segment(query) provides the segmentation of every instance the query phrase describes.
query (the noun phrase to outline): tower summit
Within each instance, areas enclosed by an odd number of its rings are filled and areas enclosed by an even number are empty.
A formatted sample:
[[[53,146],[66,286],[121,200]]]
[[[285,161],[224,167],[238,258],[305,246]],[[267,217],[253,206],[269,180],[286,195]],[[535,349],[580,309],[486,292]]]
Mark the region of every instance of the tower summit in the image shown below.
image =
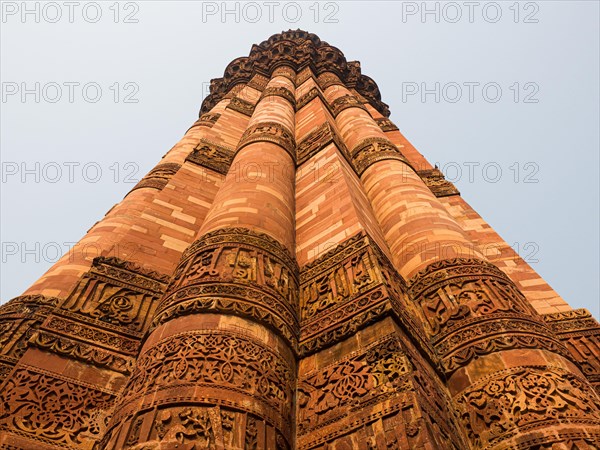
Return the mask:
[[[359,62],[348,62],[341,51],[307,32],[289,30],[253,46],[248,57],[237,58],[228,65],[222,78],[214,79],[198,119],[161,161],[62,258],[23,294],[0,307],[0,449],[188,449],[314,449],[543,450],[600,448],[600,326],[586,310],[572,310],[461,197],[457,189],[406,140],[394,123],[374,81],[361,73]],[[93,243],[103,254],[92,259],[83,249]]]

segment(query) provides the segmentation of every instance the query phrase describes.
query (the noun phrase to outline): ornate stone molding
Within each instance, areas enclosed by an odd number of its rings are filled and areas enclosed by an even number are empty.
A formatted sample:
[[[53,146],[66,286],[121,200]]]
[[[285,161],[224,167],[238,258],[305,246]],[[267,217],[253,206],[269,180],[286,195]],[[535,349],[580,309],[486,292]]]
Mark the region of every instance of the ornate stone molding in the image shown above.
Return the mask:
[[[239,97],[233,97],[226,108],[231,109],[249,117],[254,113],[255,105]]]
[[[104,367],[126,375],[130,374],[134,364],[134,359],[100,349],[94,345],[90,345],[61,336],[43,331],[39,331],[32,336],[29,342],[33,346],[67,357],[82,361],[100,367]]]
[[[331,86],[337,85],[341,86],[345,86],[344,82],[340,80],[340,78],[334,74],[326,72],[317,76],[317,82],[321,90],[324,91]]]
[[[460,327],[455,327],[435,338],[433,342],[435,349],[441,360],[441,366],[446,374],[450,374],[460,368],[465,366],[478,357],[501,351],[513,349],[544,349],[563,356],[569,360],[570,356],[566,348],[556,339],[545,325],[537,320],[511,314],[498,314],[494,319],[482,322],[475,319],[463,321]]]
[[[100,259],[96,258],[91,269],[83,278],[65,301],[63,308],[69,311],[120,327],[133,332],[140,332],[146,328],[152,312],[152,306],[164,290],[165,284],[138,272],[134,272],[123,267],[108,264],[105,258]]]
[[[300,276],[300,300],[301,330],[300,353],[302,357],[331,346],[353,334],[357,331],[389,315],[393,316],[406,326],[409,333],[413,334],[419,331],[411,318],[405,312],[409,306],[405,300],[406,292],[404,281],[394,270],[383,254],[365,233],[360,233],[345,241],[301,269]],[[427,343],[415,335],[416,341],[423,346],[424,353],[429,356],[433,354]]]
[[[201,114],[208,112],[228,93],[231,88],[240,83],[249,83],[257,74],[269,78],[272,73],[285,67],[294,75],[291,79],[295,82],[295,74],[307,68],[311,69],[314,74],[318,75],[328,72],[335,74],[347,86],[355,89],[368,100],[370,104],[384,116],[389,116],[389,110],[386,104],[381,101],[381,95],[375,82],[370,78],[362,74],[359,62],[347,62],[342,52],[338,49],[320,40],[316,35],[299,30],[294,31],[290,30],[273,36],[259,45],[254,45],[248,57],[237,58],[230,63],[226,69],[223,78],[211,80],[210,94],[202,103]]]
[[[234,150],[226,147],[220,146],[206,139],[202,139],[198,145],[194,149],[187,157],[186,160],[195,164],[197,164],[215,171],[223,175],[226,175],[233,160],[235,154]]]
[[[296,105],[296,111],[298,111],[308,104],[314,99],[318,97],[322,100],[324,104],[326,104],[325,100],[322,95],[321,91],[316,87],[312,87],[307,93],[303,95],[297,100]]]
[[[333,128],[329,122],[325,122],[325,123],[312,131],[299,143],[296,149],[297,159],[297,164],[301,165],[328,145],[333,142],[343,155],[347,155],[347,149],[345,145]]]
[[[180,169],[181,165],[174,163],[163,163],[158,165],[139,181],[130,192],[142,188],[150,188],[162,190],[176,172]]]
[[[411,389],[406,377],[413,369],[398,339],[391,336],[386,336],[376,343],[358,352],[354,352],[331,365],[305,374],[298,382],[298,402],[299,406],[298,433],[301,436],[336,421],[343,419],[352,410],[360,409],[361,404],[371,403],[381,397],[380,401],[389,397],[384,394],[395,389],[399,391]]]
[[[409,289],[412,297],[419,305],[430,333],[434,336],[467,318],[502,313],[514,313],[521,315],[529,316],[534,314],[533,310],[511,280],[502,271],[492,264],[476,259],[456,258],[435,262],[414,276],[409,283]]]
[[[358,108],[367,111],[363,104],[353,95],[346,95],[336,98],[331,104],[331,109],[334,117],[336,117],[343,111],[349,108]]]
[[[386,448],[425,448],[425,442],[435,442],[439,448],[458,450],[465,447],[453,421],[449,401],[441,383],[433,371],[425,366],[413,349],[408,346],[406,336],[394,333],[385,335],[368,345],[345,352],[341,358],[332,358],[332,362],[301,374],[298,380],[298,449],[303,450],[342,446],[345,438],[352,436],[347,441],[350,449],[353,442],[364,442],[368,444],[366,448],[378,448],[377,444],[386,441]],[[366,431],[378,422],[376,438]],[[381,434],[382,421],[385,428],[394,432]]]
[[[267,346],[251,337],[229,331],[200,330],[177,334],[164,339],[145,351],[140,357],[133,373],[118,402],[110,427],[114,426],[131,417],[132,412],[163,405],[178,405],[178,395],[189,395],[188,400],[198,404],[218,405],[260,415],[265,414],[285,438],[288,447],[291,440],[291,422],[295,380],[295,364],[287,360]]]
[[[545,321],[551,328],[562,343],[567,347],[571,359],[577,363],[586,377],[600,395],[600,325],[586,309],[578,309],[564,312],[548,314],[542,316]]]
[[[198,126],[202,126],[210,128],[212,128],[221,115],[220,113],[207,113],[209,112],[202,114],[198,120],[190,127],[190,129]]]
[[[268,326],[285,338],[293,350],[297,351],[299,330],[298,311],[298,270],[294,259],[286,248],[269,236],[242,228],[223,228],[207,234],[191,245],[182,256],[181,262],[175,271],[166,295],[160,303],[153,323],[155,327],[175,317],[201,312],[218,312],[244,316]]]
[[[384,117],[385,118],[381,118],[375,119],[375,121],[382,131],[386,132],[391,131],[397,131],[399,130],[397,126],[388,118]]]
[[[442,172],[439,169],[435,168],[434,169],[417,171],[417,173],[421,178],[425,184],[437,198],[455,195],[460,195],[460,193],[453,183],[446,180]]]
[[[266,98],[274,96],[280,97],[285,99],[291,104],[294,109],[296,108],[296,102],[295,95],[288,89],[283,87],[277,86],[271,86],[273,87],[268,87],[263,90],[260,100],[262,101]]]
[[[600,427],[600,401],[584,382],[565,370],[551,367],[523,366],[501,371],[479,380],[455,398],[457,411],[474,449],[493,448],[512,438],[518,432],[522,434],[533,433],[537,429],[550,429],[559,425],[573,424],[589,429]],[[520,436],[519,440],[524,440],[524,436]]]
[[[261,122],[261,123],[253,125],[244,132],[238,144],[237,151],[252,143],[259,142],[271,142],[276,144],[283,148],[292,158],[295,163],[296,158],[295,147],[295,140],[292,132],[278,122]]]
[[[100,439],[105,428],[105,420],[110,411],[115,394],[88,384],[28,366],[20,366],[5,383],[0,394],[0,430],[4,433],[9,433],[27,437],[35,442],[61,448],[90,448],[96,440]]]
[[[408,162],[397,147],[387,139],[381,138],[367,138],[357,144],[350,152],[350,157],[355,170],[360,177],[368,167],[381,160],[392,159],[398,160],[408,164]]]
[[[259,91],[263,91],[266,87],[270,79],[269,77],[264,76],[257,74],[248,82],[247,86]]]

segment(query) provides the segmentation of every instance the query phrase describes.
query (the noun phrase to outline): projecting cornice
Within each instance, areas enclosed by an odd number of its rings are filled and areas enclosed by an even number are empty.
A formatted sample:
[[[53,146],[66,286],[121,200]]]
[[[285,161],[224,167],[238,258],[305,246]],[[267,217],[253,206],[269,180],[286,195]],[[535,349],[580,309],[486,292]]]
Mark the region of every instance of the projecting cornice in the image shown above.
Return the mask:
[[[317,75],[327,72],[335,73],[347,87],[356,89],[371,105],[385,117],[389,117],[390,113],[387,105],[381,101],[381,95],[378,87],[374,81],[361,73],[360,63],[356,61],[348,62],[340,50],[319,39],[315,34],[300,30],[290,30],[272,36],[267,40],[258,45],[254,44],[248,57],[238,57],[227,66],[223,77],[211,80],[210,93],[202,103],[200,114],[208,112],[237,84],[250,82],[251,78],[258,73],[269,78],[275,69],[282,66],[292,67],[297,73],[308,66]]]

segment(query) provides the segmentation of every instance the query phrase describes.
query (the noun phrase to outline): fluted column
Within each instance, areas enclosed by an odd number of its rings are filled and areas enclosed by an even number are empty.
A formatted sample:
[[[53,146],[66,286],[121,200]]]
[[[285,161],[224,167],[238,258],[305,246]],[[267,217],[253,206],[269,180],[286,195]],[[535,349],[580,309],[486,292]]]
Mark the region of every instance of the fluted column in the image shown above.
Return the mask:
[[[137,365],[123,396],[119,399],[105,443],[106,448],[143,447],[151,443],[166,445],[197,443],[208,448],[245,448],[284,449],[293,447],[295,380],[296,376],[298,269],[293,255],[294,247],[294,71],[281,66],[275,70],[254,111],[247,128],[237,146],[237,152],[222,187],[217,194],[195,241],[184,253],[155,315],[153,330],[144,344]]]
[[[320,75],[320,81],[348,150],[348,157],[361,180],[392,253],[393,262],[400,274],[407,279],[415,312],[439,359],[441,369],[465,434],[473,449],[492,448],[532,448],[539,443],[556,442],[564,446],[577,437],[593,439],[590,425],[600,426],[600,401],[564,347],[548,328],[508,277],[479,253],[459,226],[402,156],[402,150],[389,141],[358,98],[333,73]]]

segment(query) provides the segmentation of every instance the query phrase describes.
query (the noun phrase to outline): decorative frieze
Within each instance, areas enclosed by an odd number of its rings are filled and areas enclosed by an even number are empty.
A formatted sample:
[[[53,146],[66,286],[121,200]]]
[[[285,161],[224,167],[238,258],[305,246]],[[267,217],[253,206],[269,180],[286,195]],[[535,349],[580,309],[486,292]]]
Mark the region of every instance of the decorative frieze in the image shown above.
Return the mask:
[[[151,188],[161,190],[164,188],[174,174],[180,169],[181,165],[174,163],[162,163],[153,168],[150,172],[139,181],[130,192],[142,188]]]
[[[302,268],[300,274],[300,305],[301,331],[300,354],[305,356],[332,345],[353,334],[358,330],[386,316],[404,309],[402,304],[404,300],[403,281],[398,275],[390,271],[391,266],[385,260],[383,255],[366,234],[359,233]]]
[[[207,113],[209,112],[202,114],[198,120],[190,127],[190,129],[198,126],[202,126],[210,128],[212,128],[221,115],[220,113]]]
[[[44,444],[59,448],[91,448],[94,442],[100,439],[106,427],[106,419],[111,409],[115,394],[88,384],[28,366],[19,366],[7,380],[0,392],[0,431],[26,437],[34,442],[38,442],[42,448]]]
[[[343,111],[349,108],[360,108],[367,112],[366,108],[355,95],[345,95],[335,99],[331,104],[331,109],[335,118]]]
[[[288,101],[295,109],[296,103],[295,95],[288,89],[284,87],[278,86],[272,86],[264,89],[261,96],[261,101],[266,98],[274,96],[281,97]]]
[[[130,374],[134,364],[134,359],[130,357],[126,357],[98,348],[96,345],[84,343],[58,335],[44,331],[39,331],[30,338],[29,344],[38,348],[52,352],[62,356],[71,358],[91,364],[98,367],[104,367],[127,375]]]
[[[297,159],[297,164],[301,165],[328,145],[333,142],[343,155],[347,155],[347,148],[329,122],[325,122],[325,123],[309,133],[298,145],[296,149]]]
[[[186,250],[174,274],[166,296],[161,302],[155,317],[153,327],[175,317],[200,312],[217,312],[242,315],[264,324],[278,332],[296,351],[299,331],[298,314],[298,270],[294,259],[287,249],[269,236],[242,228],[223,228],[205,235]]]
[[[254,113],[255,105],[242,98],[238,97],[233,97],[227,106],[228,109],[231,109],[249,117]]]
[[[380,118],[375,119],[375,121],[379,127],[380,127],[383,132],[393,131],[397,131],[399,130],[397,126],[388,118],[384,117]]]
[[[243,134],[238,144],[237,151],[252,143],[259,142],[271,142],[276,144],[283,148],[292,158],[295,163],[295,140],[292,132],[278,122],[261,122],[247,129]]]
[[[350,156],[354,169],[360,177],[367,168],[376,162],[388,159],[394,159],[408,163],[406,159],[398,148],[389,140],[381,138],[367,138],[357,144],[350,152]]]
[[[320,91],[317,87],[312,87],[307,93],[303,95],[297,100],[296,105],[296,111],[298,111],[308,104],[314,99],[318,97],[322,99],[323,103],[326,104],[326,103]]]
[[[542,316],[545,321],[551,328],[559,339],[567,348],[573,361],[577,363],[586,377],[600,394],[600,325],[585,308],[558,313],[546,314]]]
[[[440,448],[456,450],[465,448],[458,432],[451,420],[450,402],[440,381],[432,370],[425,367],[411,348],[407,347],[406,337],[395,333],[385,335],[366,346],[355,348],[329,364],[300,374],[298,381],[298,450],[344,447],[356,442],[368,443],[367,448],[379,448],[376,443],[385,441],[388,448],[425,448],[426,442],[435,442]]]
[[[78,284],[65,301],[62,308],[83,317],[89,317],[135,333],[140,333],[146,330],[159,297],[165,289],[168,277],[158,273],[145,270],[136,264],[115,258],[99,257],[94,259],[90,272],[84,275]]]
[[[0,307],[0,385],[27,349],[29,340],[36,332],[46,317],[52,313],[61,302],[58,298],[41,295],[25,295],[14,298]]]
[[[292,436],[291,418],[296,379],[294,363],[285,359],[271,348],[249,336],[226,331],[200,330],[177,334],[162,340],[141,355],[133,373],[118,402],[110,427],[132,418],[131,413],[157,406],[164,411],[173,411],[173,406],[178,406],[180,395],[195,403],[223,407],[265,417],[284,438],[285,448],[289,448]],[[168,413],[161,413],[153,423],[149,438],[164,440],[170,426],[178,420]],[[212,426],[215,422],[209,421],[204,424]],[[170,439],[177,438],[171,432]],[[129,436],[131,442],[138,440]],[[235,422],[235,418],[230,416],[231,422]]]
[[[266,87],[269,81],[269,78],[259,74],[255,74],[252,78],[247,84],[247,86],[259,91],[263,91]]]
[[[420,170],[416,172],[421,178],[425,184],[432,192],[437,197],[445,197],[455,195],[460,195],[460,193],[453,183],[446,180],[442,172],[437,168],[427,170]]]
[[[456,258],[435,262],[414,276],[408,284],[412,298],[418,305],[424,323],[430,336],[434,337],[455,326],[459,326],[463,320],[473,317],[483,317],[501,314],[506,314],[518,317],[535,315],[535,312],[513,283],[502,271],[492,264],[476,259]]]
[[[579,425],[591,430],[600,428],[600,399],[590,391],[586,384],[574,375],[562,369],[550,367],[524,366],[504,370],[479,380],[455,398],[458,413],[473,449],[496,448],[505,441],[513,437],[517,431],[531,433],[538,429],[549,429],[570,424]]]
[[[197,164],[215,171],[223,175],[226,175],[233,160],[235,154],[235,150],[218,145],[206,139],[202,139],[192,152],[187,156],[186,160],[195,164]]]

